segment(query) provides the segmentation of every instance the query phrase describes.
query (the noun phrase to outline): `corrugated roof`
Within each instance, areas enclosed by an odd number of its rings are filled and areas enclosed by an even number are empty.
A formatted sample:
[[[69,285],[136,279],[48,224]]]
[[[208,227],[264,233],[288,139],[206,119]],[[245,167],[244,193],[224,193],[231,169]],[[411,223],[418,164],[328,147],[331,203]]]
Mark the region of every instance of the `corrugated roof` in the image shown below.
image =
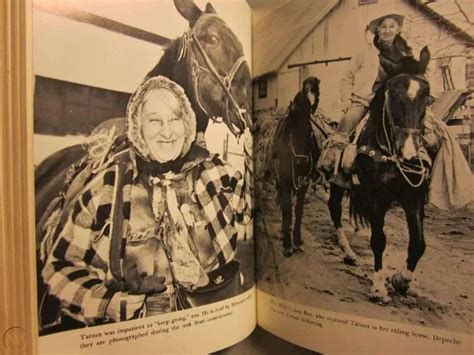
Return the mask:
[[[463,89],[465,90],[455,90],[445,91],[440,94],[436,100],[431,106],[433,113],[444,121],[448,119],[460,106],[464,104],[470,94],[469,90]]]
[[[277,72],[286,60],[301,43],[306,37],[310,33],[314,30],[319,23],[341,0],[300,0],[283,5],[275,11],[269,14],[256,23],[253,32],[253,72],[254,78],[270,73]]]

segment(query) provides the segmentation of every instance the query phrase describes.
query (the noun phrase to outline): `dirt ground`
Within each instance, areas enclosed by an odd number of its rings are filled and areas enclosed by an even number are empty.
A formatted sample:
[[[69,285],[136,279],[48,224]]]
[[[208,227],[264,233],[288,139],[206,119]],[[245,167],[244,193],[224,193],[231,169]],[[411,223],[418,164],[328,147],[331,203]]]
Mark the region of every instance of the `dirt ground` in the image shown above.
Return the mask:
[[[433,208],[427,208],[425,224],[426,251],[418,265],[412,285],[420,292],[418,297],[401,296],[389,288],[389,294],[392,300],[388,305],[373,303],[368,298],[373,261],[369,241],[370,234],[367,229],[356,233],[347,220],[347,200],[344,207],[344,223],[347,235],[355,252],[359,258],[359,266],[345,265],[342,260],[342,254],[336,244],[336,235],[324,200],[318,186],[318,193],[309,190],[306,198],[302,229],[305,251],[287,258],[282,255],[282,242],[280,238],[281,219],[279,207],[276,202],[276,191],[272,185],[259,183],[257,187],[256,196],[260,209],[255,226],[255,234],[257,238],[258,284],[262,290],[287,300],[322,309],[360,316],[473,334],[474,300],[473,288],[474,274],[474,206],[455,211],[443,211]],[[389,274],[404,267],[408,243],[407,228],[402,210],[396,207],[387,213],[385,232],[387,236],[387,247],[384,254],[384,267]]]

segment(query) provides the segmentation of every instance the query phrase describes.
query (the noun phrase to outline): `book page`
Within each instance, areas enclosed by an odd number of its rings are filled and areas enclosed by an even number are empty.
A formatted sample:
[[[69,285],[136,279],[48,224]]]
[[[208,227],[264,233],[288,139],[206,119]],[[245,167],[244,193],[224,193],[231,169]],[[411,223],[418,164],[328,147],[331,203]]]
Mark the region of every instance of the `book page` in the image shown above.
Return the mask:
[[[253,14],[253,56],[255,129],[257,274],[258,324],[283,339],[321,353],[451,353],[468,354],[474,350],[473,305],[473,198],[471,122],[472,104],[468,96],[472,86],[470,47],[474,40],[474,33],[469,22],[474,13],[471,3],[452,1],[421,2],[401,1],[320,0],[305,1],[257,2]]]
[[[256,310],[252,208],[251,65],[251,11],[244,1],[143,1],[61,1],[35,0],[32,11],[34,94],[34,144],[39,350],[39,354],[55,354],[209,352],[227,347],[245,338],[256,326]]]

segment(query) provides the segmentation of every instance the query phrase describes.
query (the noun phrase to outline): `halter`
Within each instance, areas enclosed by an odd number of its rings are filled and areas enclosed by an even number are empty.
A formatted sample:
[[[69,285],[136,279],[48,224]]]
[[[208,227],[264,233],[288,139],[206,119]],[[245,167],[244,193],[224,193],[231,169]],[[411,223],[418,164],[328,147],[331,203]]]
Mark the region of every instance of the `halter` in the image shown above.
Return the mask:
[[[211,73],[217,81],[226,95],[226,112],[225,117],[227,125],[236,138],[241,135],[243,131],[237,131],[234,126],[230,121],[229,114],[229,100],[233,110],[236,112],[239,119],[245,127],[246,122],[244,116],[246,109],[241,109],[231,91],[231,86],[235,75],[242,65],[248,65],[243,55],[236,60],[229,72],[224,75],[219,74],[215,66],[204,49],[196,34],[197,30],[202,23],[202,16],[196,22],[192,28],[185,32],[181,40],[181,44],[178,62],[186,56],[188,50],[190,48],[192,77],[193,87],[197,103],[203,112],[215,122],[217,122],[217,117],[210,115],[201,102],[198,90],[198,77],[204,73]],[[193,49],[194,47],[189,45],[192,41],[204,60],[204,65],[199,62]],[[209,14],[205,16],[220,18],[217,15]]]
[[[313,158],[311,150],[310,149],[309,155],[302,154],[298,154],[295,149],[293,143],[292,136],[293,135],[289,134],[290,142],[290,146],[292,154],[293,155],[291,160],[292,174],[292,181],[295,191],[298,191],[303,185],[304,184],[300,181],[296,181],[295,176],[296,175],[295,170],[295,158],[306,159],[304,160],[309,160],[310,167],[308,173],[307,177],[308,176],[312,173],[313,169]]]
[[[421,129],[406,128],[397,126],[394,123],[390,108],[389,102],[388,90],[385,91],[384,107],[382,117],[382,121],[384,133],[388,148],[388,152],[390,156],[386,158],[394,163],[407,183],[414,188],[420,187],[428,176],[428,168],[424,166],[423,161],[420,156],[420,152],[417,150],[417,157],[420,165],[403,161],[403,160],[398,157],[391,144],[391,143],[387,128],[387,117],[394,132],[402,132],[419,135],[421,134]],[[408,173],[414,174],[419,176],[419,182],[414,182],[408,177]],[[421,77],[425,81],[427,80]]]

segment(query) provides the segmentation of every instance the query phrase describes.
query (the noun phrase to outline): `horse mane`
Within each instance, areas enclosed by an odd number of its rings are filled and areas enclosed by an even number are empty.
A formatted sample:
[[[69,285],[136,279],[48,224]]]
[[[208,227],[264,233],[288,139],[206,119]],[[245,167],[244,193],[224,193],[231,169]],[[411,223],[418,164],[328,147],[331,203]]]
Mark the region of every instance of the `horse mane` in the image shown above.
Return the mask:
[[[167,77],[172,80],[177,76],[177,69],[178,67],[177,62],[178,52],[180,48],[181,39],[177,38],[170,43],[165,49],[163,54],[157,64],[146,74],[145,80],[155,76],[162,75]]]
[[[402,58],[396,66],[392,68],[384,67],[385,72],[386,71],[388,79],[392,78],[399,74],[421,75],[424,74],[423,71],[422,64],[418,61],[412,56],[407,56]]]
[[[303,91],[299,91],[295,96],[292,102],[291,102],[288,116],[307,117],[311,114],[312,107],[309,100]]]

